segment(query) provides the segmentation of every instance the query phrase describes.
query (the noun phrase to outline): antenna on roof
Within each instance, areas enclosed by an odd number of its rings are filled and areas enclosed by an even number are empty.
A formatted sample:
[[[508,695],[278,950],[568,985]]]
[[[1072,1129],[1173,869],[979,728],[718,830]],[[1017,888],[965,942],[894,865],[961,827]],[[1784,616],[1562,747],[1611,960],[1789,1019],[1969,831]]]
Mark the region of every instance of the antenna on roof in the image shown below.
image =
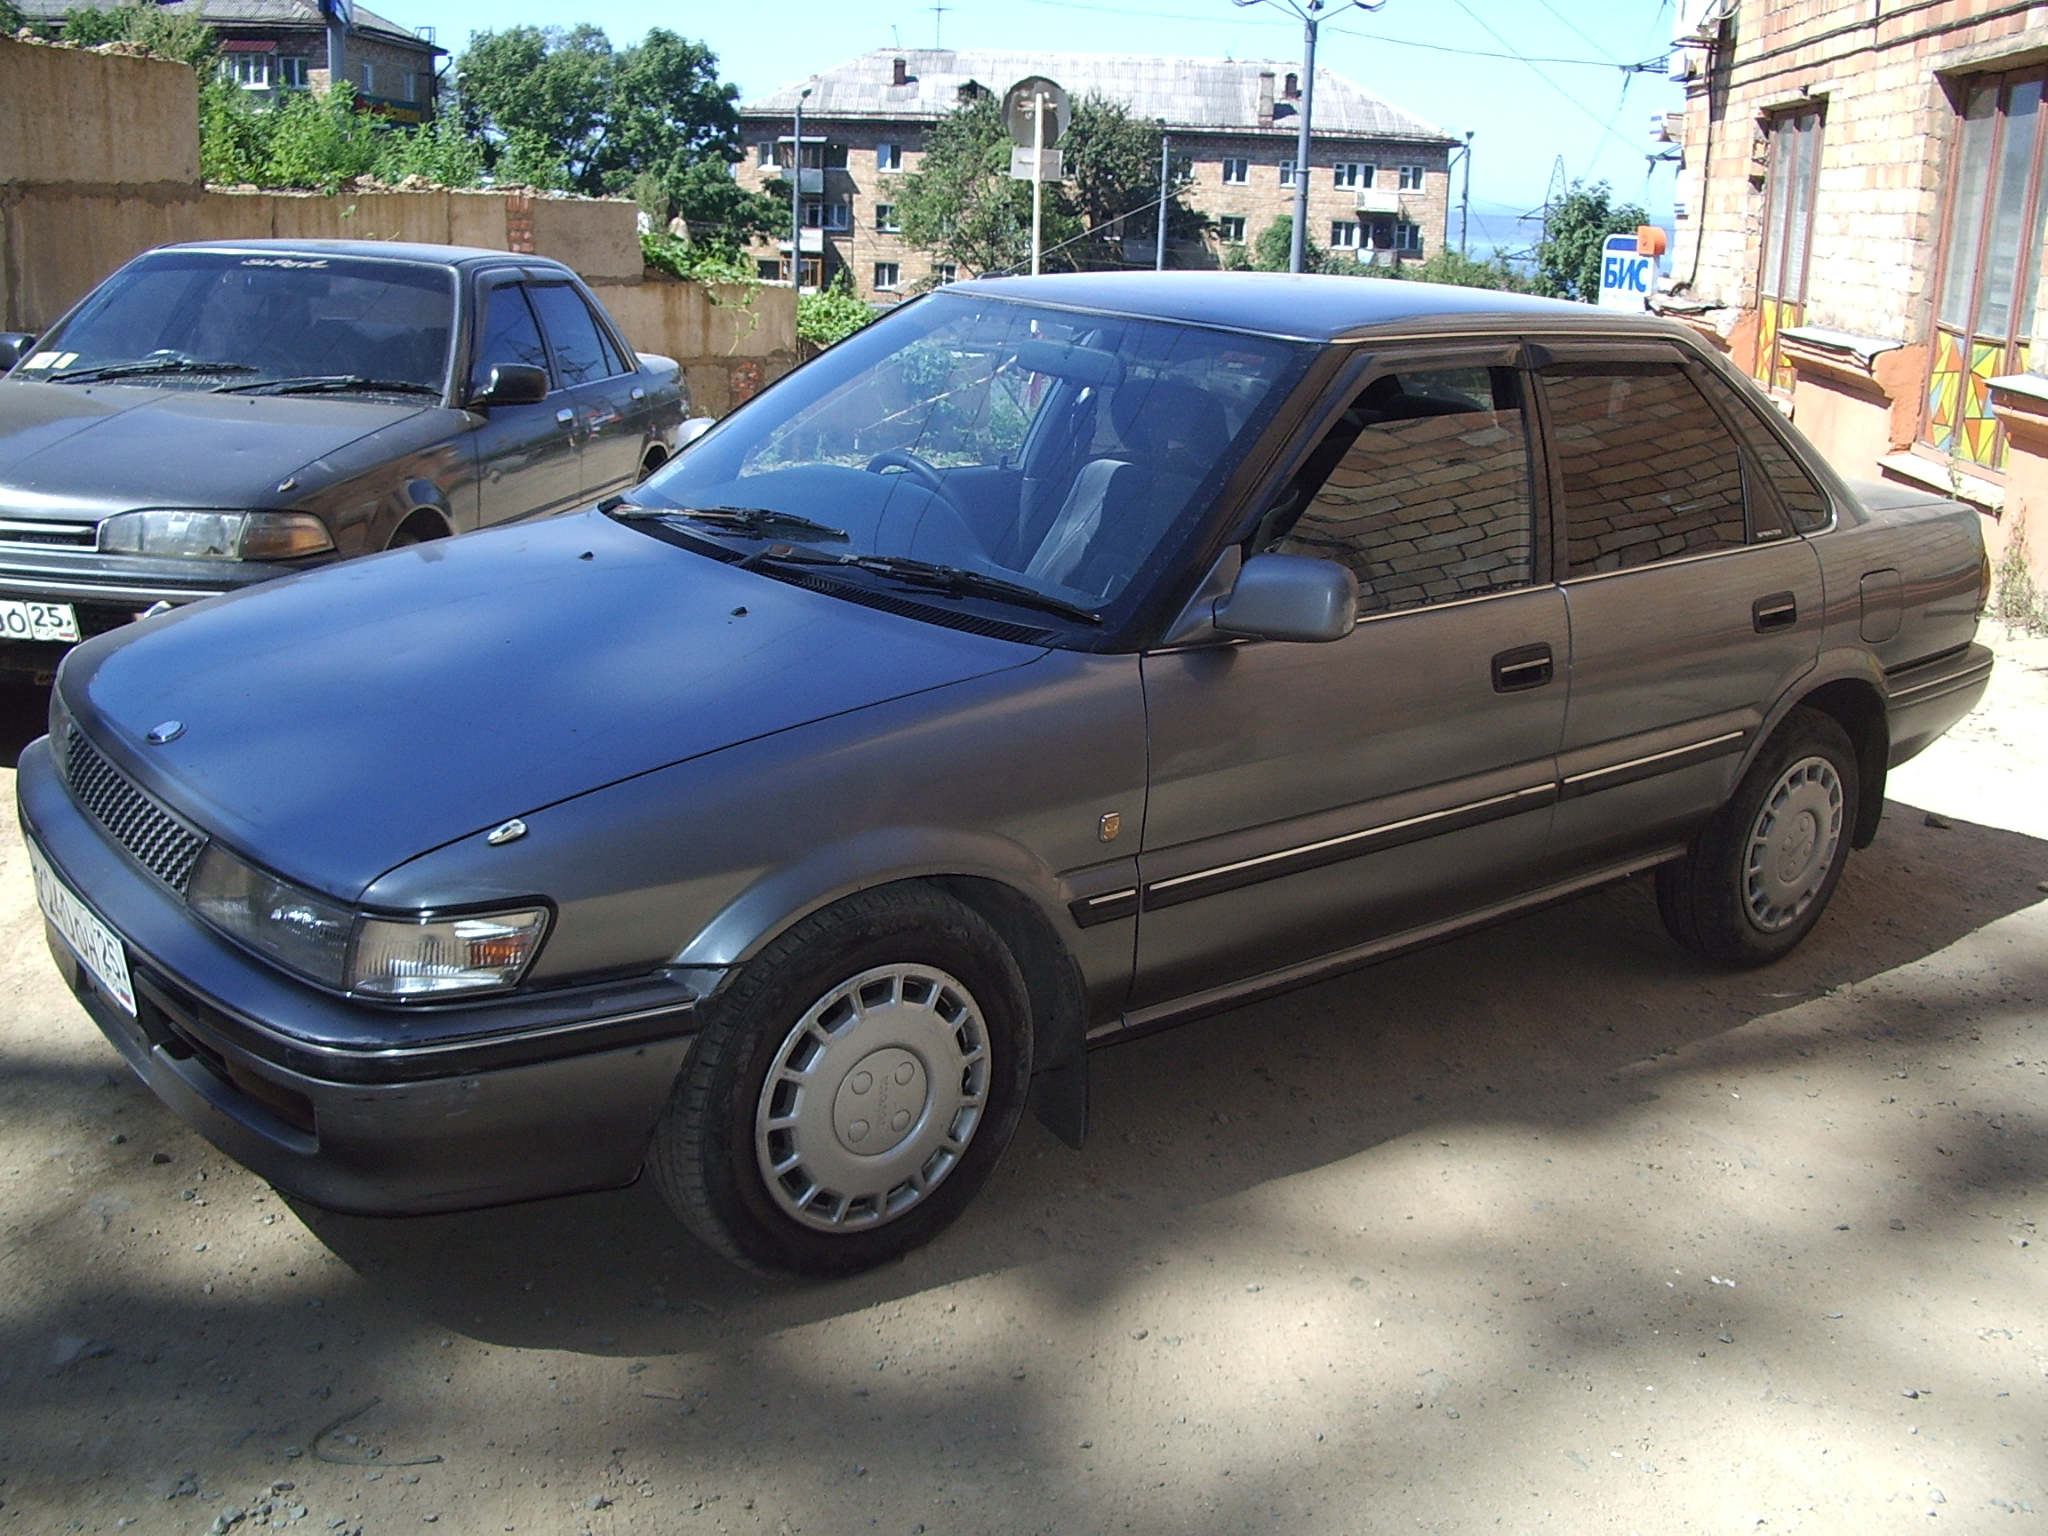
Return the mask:
[[[943,15],[949,10],[958,8],[946,4],[941,0],[937,0],[929,8],[934,15],[934,49],[942,48],[942,33]]]
[[[892,46],[898,49],[902,46],[900,40],[900,33],[897,24],[891,24],[892,42]]]

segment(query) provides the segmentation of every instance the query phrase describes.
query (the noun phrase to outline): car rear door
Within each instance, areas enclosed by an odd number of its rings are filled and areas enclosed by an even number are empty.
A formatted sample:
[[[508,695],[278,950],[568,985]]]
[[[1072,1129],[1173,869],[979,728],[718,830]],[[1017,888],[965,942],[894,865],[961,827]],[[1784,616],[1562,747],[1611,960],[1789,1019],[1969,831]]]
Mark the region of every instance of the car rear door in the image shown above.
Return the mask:
[[[1604,864],[1626,853],[1681,841],[1727,797],[1743,755],[1775,699],[1816,662],[1823,615],[1820,563],[1772,484],[1774,470],[1738,416],[1746,407],[1729,385],[1673,343],[1557,343],[1533,345],[1534,388],[1548,445],[1560,570],[1570,626],[1570,682],[1551,861],[1560,870]]]
[[[581,500],[591,503],[638,480],[644,436],[645,406],[633,398],[634,381],[625,373],[618,349],[603,333],[587,301],[571,281],[530,281],[528,292],[546,335],[581,438]]]
[[[476,407],[480,423],[471,438],[478,474],[477,526],[567,510],[582,499],[581,429],[566,392],[560,388],[520,273],[490,274],[478,281],[478,312],[469,378],[472,395],[485,387],[495,365],[534,366],[548,372],[554,388],[543,403]]]
[[[1555,756],[1564,719],[1565,599],[1548,577],[1548,549],[1514,347],[1384,354],[1343,386],[1351,401],[1280,496],[1250,547],[1347,563],[1360,577],[1360,623],[1346,639],[1326,644],[1252,642],[1158,651],[1142,658],[1152,747],[1151,787],[1143,836],[1135,1016],[1176,1001],[1290,978],[1385,939],[1528,889],[1539,875],[1555,790]]]

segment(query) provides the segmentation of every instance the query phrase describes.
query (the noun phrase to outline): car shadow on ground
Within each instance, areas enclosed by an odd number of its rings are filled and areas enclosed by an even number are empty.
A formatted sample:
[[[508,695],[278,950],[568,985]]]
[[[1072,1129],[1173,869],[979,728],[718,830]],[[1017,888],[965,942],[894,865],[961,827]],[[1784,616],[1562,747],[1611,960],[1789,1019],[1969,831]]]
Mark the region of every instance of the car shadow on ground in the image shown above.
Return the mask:
[[[1089,1145],[1073,1155],[1028,1118],[1000,1169],[958,1225],[931,1246],[868,1276],[829,1285],[798,1285],[740,1273],[683,1235],[646,1180],[631,1188],[456,1215],[400,1219],[355,1218],[295,1206],[308,1228],[388,1302],[484,1341],[603,1354],[653,1355],[709,1349],[1050,1257],[1089,1255],[1102,1279],[1182,1230],[1212,1201],[1444,1125],[1590,1126],[1642,1099],[1623,1069],[1924,957],[2042,897],[2048,842],[1890,804],[1876,845],[1854,857],[1826,920],[1793,956],[1761,970],[1728,973],[1698,964],[1663,935],[1647,878],[1275,999],[1094,1053]]]

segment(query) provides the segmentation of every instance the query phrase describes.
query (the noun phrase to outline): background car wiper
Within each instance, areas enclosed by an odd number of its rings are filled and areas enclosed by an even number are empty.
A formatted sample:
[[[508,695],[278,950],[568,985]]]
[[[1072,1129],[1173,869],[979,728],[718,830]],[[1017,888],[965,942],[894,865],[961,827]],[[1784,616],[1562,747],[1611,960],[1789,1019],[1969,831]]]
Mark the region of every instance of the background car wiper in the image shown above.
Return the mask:
[[[915,587],[942,592],[954,596],[983,596],[1058,614],[1080,622],[1099,625],[1102,618],[1090,610],[1025,585],[967,569],[899,556],[808,554],[787,545],[771,545],[737,562],[749,568],[762,564],[802,564],[867,570]]]
[[[606,509],[619,518],[683,517],[715,528],[765,536],[770,532],[805,534],[815,537],[843,541],[850,537],[846,532],[801,516],[766,508],[734,506],[663,508],[620,504]]]
[[[223,387],[216,392],[226,393],[262,391],[276,395],[351,391],[426,394],[437,398],[443,393],[440,388],[415,382],[380,380],[357,375],[335,375],[263,380]]]
[[[140,375],[180,373],[221,374],[257,372],[256,368],[245,364],[176,358],[161,358],[106,365],[50,375],[48,382],[81,382]]]

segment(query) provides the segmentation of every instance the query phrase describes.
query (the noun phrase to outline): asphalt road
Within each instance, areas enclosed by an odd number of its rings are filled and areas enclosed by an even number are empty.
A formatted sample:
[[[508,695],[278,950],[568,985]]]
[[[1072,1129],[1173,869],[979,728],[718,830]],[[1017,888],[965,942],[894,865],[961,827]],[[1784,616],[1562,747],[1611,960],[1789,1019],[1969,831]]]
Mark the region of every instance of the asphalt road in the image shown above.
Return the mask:
[[[2048,1104],[2048,641],[2005,644],[1992,704],[1899,777],[1877,845],[1854,859],[1831,914],[1796,955],[1760,973],[1707,972],[1665,939],[1641,882],[1282,998],[1098,1054],[1091,1144],[1075,1155],[1031,1123],[959,1227],[908,1261],[848,1284],[783,1288],[734,1273],[683,1238],[646,1187],[458,1216],[379,1222],[296,1207],[209,1149],[141,1090],[54,978],[12,823],[0,849],[0,1531],[417,1530],[544,1532],[1185,1532],[2022,1530],[2048,1503],[2048,1289],[2041,1266]],[[40,697],[0,695],[5,760],[38,729]]]

